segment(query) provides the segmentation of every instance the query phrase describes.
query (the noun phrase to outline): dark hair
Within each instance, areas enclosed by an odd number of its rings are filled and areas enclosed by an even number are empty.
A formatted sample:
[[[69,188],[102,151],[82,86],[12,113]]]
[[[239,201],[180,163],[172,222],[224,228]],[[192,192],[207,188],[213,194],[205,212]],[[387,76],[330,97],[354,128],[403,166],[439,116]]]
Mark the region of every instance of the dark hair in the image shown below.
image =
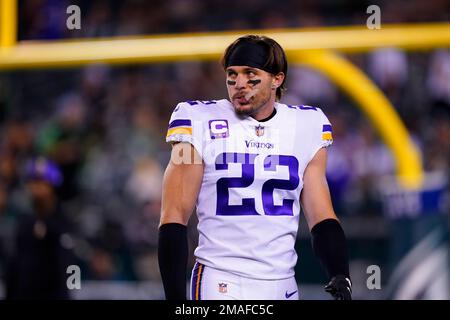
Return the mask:
[[[228,65],[228,61],[230,57],[233,52],[241,43],[246,42],[259,45],[265,48],[267,52],[267,59],[264,66],[268,69],[274,70],[273,74],[275,75],[281,72],[284,72],[285,77],[281,85],[277,88],[276,95],[277,100],[281,99],[282,93],[286,90],[285,85],[287,76],[288,66],[286,55],[282,47],[274,40],[270,38],[265,36],[253,35],[247,35],[239,38],[227,47],[221,60],[221,65],[225,71]]]

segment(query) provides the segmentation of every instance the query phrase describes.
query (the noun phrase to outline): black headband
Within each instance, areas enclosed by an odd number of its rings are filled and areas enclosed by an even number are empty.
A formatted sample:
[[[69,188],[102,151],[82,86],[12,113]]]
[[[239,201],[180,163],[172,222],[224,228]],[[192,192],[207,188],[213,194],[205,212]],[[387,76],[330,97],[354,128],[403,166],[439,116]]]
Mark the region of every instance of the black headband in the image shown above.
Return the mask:
[[[278,72],[273,65],[266,65],[269,56],[269,52],[268,48],[263,45],[258,44],[244,41],[237,44],[225,62],[225,68],[232,66],[247,66],[257,68],[273,74],[277,74]]]

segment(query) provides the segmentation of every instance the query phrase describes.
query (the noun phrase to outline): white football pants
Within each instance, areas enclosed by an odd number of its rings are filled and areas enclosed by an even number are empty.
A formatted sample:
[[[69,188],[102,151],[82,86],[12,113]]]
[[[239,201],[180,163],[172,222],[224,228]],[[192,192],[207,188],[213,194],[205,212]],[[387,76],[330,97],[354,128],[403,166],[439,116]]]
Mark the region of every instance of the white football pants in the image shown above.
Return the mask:
[[[298,288],[295,277],[279,280],[260,280],[247,278],[212,268],[196,262],[192,271],[190,291],[191,293],[191,300],[299,300]]]

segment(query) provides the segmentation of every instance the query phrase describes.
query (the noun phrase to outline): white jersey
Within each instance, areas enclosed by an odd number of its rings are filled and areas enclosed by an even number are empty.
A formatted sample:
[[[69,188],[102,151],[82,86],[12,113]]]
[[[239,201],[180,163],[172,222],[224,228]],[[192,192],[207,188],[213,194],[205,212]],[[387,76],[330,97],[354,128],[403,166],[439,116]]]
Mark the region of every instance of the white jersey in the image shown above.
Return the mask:
[[[249,117],[239,117],[235,112],[232,104],[226,99],[215,101],[189,101],[178,104],[171,117],[166,140],[170,142],[190,142],[202,157],[205,166],[203,179],[196,206],[198,218],[199,244],[195,251],[195,255],[200,263],[210,267],[255,279],[278,280],[292,277],[297,260],[297,255],[294,248],[298,227],[300,208],[300,196],[303,186],[303,176],[305,168],[319,149],[331,145],[332,141],[331,126],[327,118],[319,108],[307,106],[294,106],[275,103],[276,115],[264,123]]]

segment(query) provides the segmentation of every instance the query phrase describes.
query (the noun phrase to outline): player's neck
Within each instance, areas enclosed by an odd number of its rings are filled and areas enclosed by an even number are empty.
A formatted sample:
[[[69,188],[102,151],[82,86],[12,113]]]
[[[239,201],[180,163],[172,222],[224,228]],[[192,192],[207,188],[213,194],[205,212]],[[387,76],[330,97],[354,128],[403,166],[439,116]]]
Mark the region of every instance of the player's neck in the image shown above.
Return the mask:
[[[275,106],[275,102],[270,101],[272,102],[266,104],[264,107],[259,110],[255,114],[251,115],[251,117],[258,121],[266,121],[271,118],[273,117],[276,112]]]
[[[271,114],[267,117],[262,119],[258,119],[259,122],[266,122],[273,118],[276,114],[277,112],[276,108],[273,108],[273,110]]]

